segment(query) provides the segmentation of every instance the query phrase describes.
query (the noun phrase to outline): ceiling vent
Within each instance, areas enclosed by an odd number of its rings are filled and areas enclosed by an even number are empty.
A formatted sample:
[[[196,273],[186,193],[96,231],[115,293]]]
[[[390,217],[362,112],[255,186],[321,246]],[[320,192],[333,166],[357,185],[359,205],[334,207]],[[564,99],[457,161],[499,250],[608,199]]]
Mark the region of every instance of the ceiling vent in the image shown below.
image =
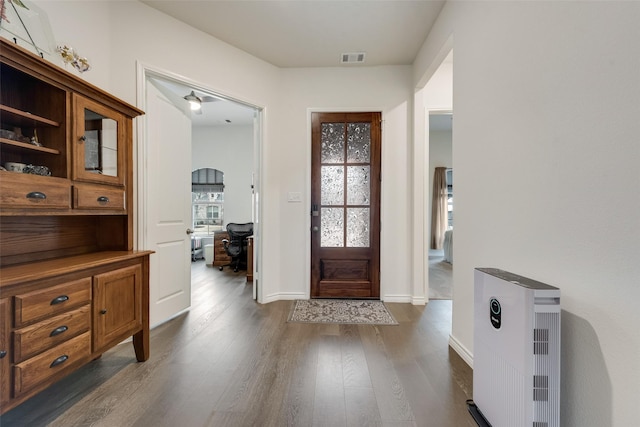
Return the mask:
[[[341,56],[341,63],[344,64],[361,64],[365,62],[365,57],[366,53],[364,52],[354,52],[350,53],[343,53]]]

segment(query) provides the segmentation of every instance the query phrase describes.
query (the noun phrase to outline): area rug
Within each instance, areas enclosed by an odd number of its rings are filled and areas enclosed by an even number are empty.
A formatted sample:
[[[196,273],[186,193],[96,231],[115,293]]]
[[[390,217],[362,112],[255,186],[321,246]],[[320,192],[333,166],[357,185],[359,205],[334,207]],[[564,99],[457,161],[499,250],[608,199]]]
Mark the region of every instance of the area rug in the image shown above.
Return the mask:
[[[341,324],[397,325],[398,323],[387,309],[382,301],[361,300],[310,299],[312,300],[296,300],[287,322],[308,323]]]

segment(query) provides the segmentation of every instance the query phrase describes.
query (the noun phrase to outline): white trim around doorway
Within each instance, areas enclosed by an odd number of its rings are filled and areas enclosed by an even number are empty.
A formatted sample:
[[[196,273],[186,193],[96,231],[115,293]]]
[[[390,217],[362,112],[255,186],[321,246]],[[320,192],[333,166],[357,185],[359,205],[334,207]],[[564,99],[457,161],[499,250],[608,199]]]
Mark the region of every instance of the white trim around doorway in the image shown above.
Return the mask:
[[[266,114],[266,108],[250,101],[231,96],[181,75],[137,61],[136,66],[136,106],[144,111],[146,106],[146,86],[148,77],[154,77],[187,85],[203,92],[209,93],[225,100],[241,104],[256,110],[256,118],[254,124],[254,174],[253,190],[255,196],[253,210],[257,224],[256,231],[254,235],[254,251],[255,255],[254,270],[254,297],[259,303],[263,303],[264,296],[262,290],[263,286],[259,285],[263,269],[262,265],[263,241],[260,221],[263,216],[263,204],[257,202],[260,198],[264,169],[263,143],[264,139],[264,118]],[[146,241],[146,226],[147,208],[144,195],[147,187],[147,169],[145,161],[148,149],[147,144],[147,131],[143,122],[135,125],[134,132],[136,139],[133,162],[136,166],[136,173],[134,177],[134,191],[136,195],[134,199],[134,208],[136,212],[134,219],[134,244],[136,248],[143,248]]]

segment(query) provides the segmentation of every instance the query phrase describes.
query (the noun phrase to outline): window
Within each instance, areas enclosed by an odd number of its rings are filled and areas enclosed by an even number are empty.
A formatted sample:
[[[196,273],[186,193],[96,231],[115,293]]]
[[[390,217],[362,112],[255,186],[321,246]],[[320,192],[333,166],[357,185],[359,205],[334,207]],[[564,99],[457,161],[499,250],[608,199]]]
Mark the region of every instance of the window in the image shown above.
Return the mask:
[[[446,171],[447,195],[447,200],[448,222],[448,229],[453,229],[453,180],[452,173],[453,175],[452,169],[448,168]]]
[[[195,234],[204,235],[210,235],[214,232],[222,229],[223,222],[224,186],[224,172],[214,169],[204,168],[192,171],[192,227]]]
[[[196,234],[202,234],[209,235],[222,228],[223,220],[223,211],[224,193],[220,192],[194,192],[192,195],[192,207],[193,229]]]

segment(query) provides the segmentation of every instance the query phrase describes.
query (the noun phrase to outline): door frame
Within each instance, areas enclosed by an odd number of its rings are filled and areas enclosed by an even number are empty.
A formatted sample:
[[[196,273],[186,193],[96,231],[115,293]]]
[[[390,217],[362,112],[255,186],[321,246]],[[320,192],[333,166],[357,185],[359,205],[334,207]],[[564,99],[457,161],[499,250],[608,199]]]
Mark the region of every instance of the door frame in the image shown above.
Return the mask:
[[[254,134],[253,192],[254,196],[252,209],[254,216],[254,263],[253,298],[259,302],[263,300],[262,286],[259,286],[262,268],[262,253],[263,243],[261,225],[261,218],[263,218],[262,203],[258,203],[261,193],[261,186],[263,181],[264,161],[263,151],[265,107],[256,104],[250,101],[230,96],[221,91],[207,86],[179,74],[138,61],[136,61],[136,106],[144,111],[146,107],[147,79],[153,77],[171,81],[175,81],[192,87],[197,90],[213,94],[217,97],[255,109]],[[134,244],[134,249],[143,249],[148,241],[146,220],[148,208],[145,196],[149,177],[145,162],[148,152],[146,121],[134,121],[134,132],[136,136],[133,153],[133,163],[136,168],[133,181],[135,217],[133,222]]]
[[[429,300],[429,269],[428,260],[430,231],[429,193],[433,178],[428,176],[430,143],[429,138],[429,115],[431,111],[448,110],[453,111],[453,105],[435,105],[425,99],[428,84],[454,47],[452,33],[440,47],[440,49],[427,69],[420,78],[414,90],[414,100],[413,129],[414,133],[413,150],[413,195],[414,203],[412,213],[413,237],[411,243],[413,255],[412,268],[413,283],[412,298],[412,305],[426,305]]]
[[[348,107],[344,108],[328,107],[315,107],[307,108],[306,116],[307,122],[305,155],[306,161],[305,187],[307,190],[304,197],[305,225],[306,234],[305,239],[305,283],[309,283],[304,292],[304,299],[311,299],[311,288],[310,284],[311,270],[311,196],[312,146],[312,117],[313,113],[356,113],[365,111],[379,111],[381,114],[381,136],[380,175],[382,181],[384,176],[385,140],[384,124],[386,111],[384,107],[380,106],[363,106],[359,107]],[[385,196],[382,184],[380,190],[380,234],[379,249],[380,269],[379,300],[384,302],[385,294],[384,290],[383,273],[382,275],[384,253],[383,249],[385,240],[383,222],[384,224],[383,209]]]

